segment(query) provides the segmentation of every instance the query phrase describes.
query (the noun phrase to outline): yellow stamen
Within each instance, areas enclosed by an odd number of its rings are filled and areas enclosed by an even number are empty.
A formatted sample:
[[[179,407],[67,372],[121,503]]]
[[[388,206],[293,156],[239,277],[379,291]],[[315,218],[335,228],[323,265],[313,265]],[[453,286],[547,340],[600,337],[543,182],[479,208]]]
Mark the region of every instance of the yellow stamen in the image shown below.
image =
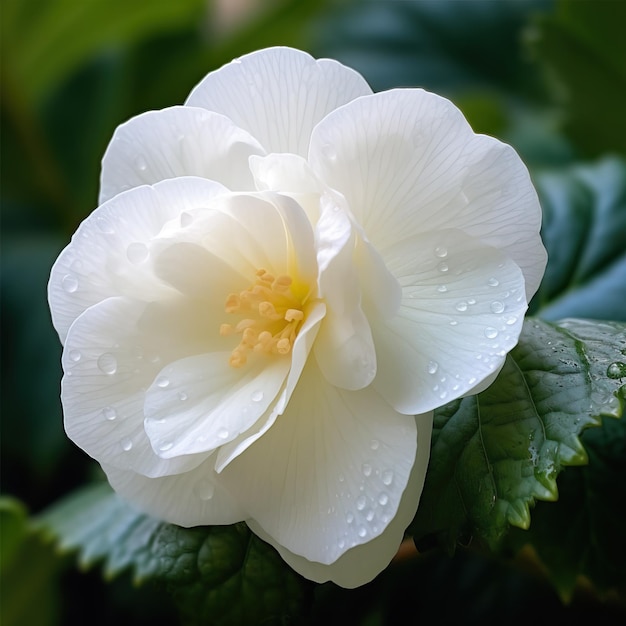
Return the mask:
[[[233,367],[241,367],[246,364],[249,352],[265,354],[285,355],[290,353],[301,325],[304,319],[303,301],[295,295],[292,289],[293,280],[290,276],[282,275],[275,277],[264,269],[258,269],[256,273],[256,280],[249,288],[239,293],[228,294],[225,304],[226,313],[243,316],[236,324],[225,323],[220,326],[220,335],[229,336],[236,333],[241,336],[240,342],[231,353],[229,364]]]

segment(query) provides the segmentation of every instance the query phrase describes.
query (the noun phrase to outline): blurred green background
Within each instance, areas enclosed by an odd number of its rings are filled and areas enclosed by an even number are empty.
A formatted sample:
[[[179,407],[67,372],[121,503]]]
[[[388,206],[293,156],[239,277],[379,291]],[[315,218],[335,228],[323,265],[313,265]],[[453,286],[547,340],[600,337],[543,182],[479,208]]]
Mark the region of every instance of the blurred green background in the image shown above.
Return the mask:
[[[193,86],[209,71],[246,52],[272,45],[291,45],[321,56],[333,57],[359,70],[376,91],[396,86],[421,86],[451,98],[464,112],[476,130],[510,142],[520,153],[538,184],[545,212],[544,235],[552,261],[531,311],[550,319],[572,316],[626,320],[626,48],[623,35],[626,3],[616,0],[375,0],[3,0],[1,9],[2,359],[2,494],[21,501],[14,510],[36,514],[71,490],[98,476],[98,467],[64,437],[59,396],[61,347],[49,320],[45,288],[51,265],[80,222],[96,207],[100,160],[116,126],[137,113],[182,103]],[[429,557],[415,570],[403,564],[369,590],[344,593],[325,587],[319,589],[315,619],[344,624],[396,623],[406,603],[418,621],[436,618],[468,624],[502,621],[543,623],[536,612],[540,601],[547,621],[565,617],[569,622],[618,616],[619,608],[582,589],[574,598],[574,609],[566,608],[542,577],[468,552],[454,559]],[[176,615],[167,597],[149,585],[136,590],[125,577],[105,586],[99,572],[77,573],[71,558],[60,562],[47,547],[16,532],[3,547],[3,596],[5,624],[171,624]],[[19,563],[12,559],[21,540]]]

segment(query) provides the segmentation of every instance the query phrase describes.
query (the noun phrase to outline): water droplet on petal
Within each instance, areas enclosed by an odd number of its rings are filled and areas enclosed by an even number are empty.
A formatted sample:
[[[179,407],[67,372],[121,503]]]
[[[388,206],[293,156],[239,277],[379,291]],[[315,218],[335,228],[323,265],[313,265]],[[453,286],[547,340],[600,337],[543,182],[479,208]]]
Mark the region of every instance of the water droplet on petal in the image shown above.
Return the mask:
[[[362,466],[362,472],[364,476],[369,477],[371,475],[372,471],[372,467],[369,463],[364,463]]]
[[[367,499],[364,495],[360,495],[357,499],[356,502],[356,506],[357,510],[362,511],[365,507],[367,503]]]
[[[251,396],[251,400],[254,402],[259,402],[263,400],[264,396],[264,392],[262,390],[258,390],[254,392],[253,392]]]
[[[388,503],[389,499],[389,497],[385,492],[381,492],[378,497],[378,501],[380,505],[384,506]]]
[[[498,314],[503,312],[505,308],[505,306],[502,302],[498,301],[493,301],[490,306],[490,308],[493,313]]]
[[[443,293],[447,292],[448,289],[447,286],[442,284],[443,285],[439,285],[437,289],[438,292]]]
[[[188,399],[188,395],[186,392],[182,391],[181,390],[178,394],[178,397],[180,401],[185,401]]]
[[[139,171],[146,171],[147,169],[147,162],[144,156],[142,155],[138,155],[135,160],[135,165]]]
[[[489,286],[493,287],[497,287],[499,284],[499,280],[494,277],[491,277],[487,282]]]
[[[370,442],[370,447],[372,450],[376,450],[379,448],[380,444],[378,440],[374,439]]]
[[[78,362],[81,358],[81,354],[80,351],[76,350],[70,350],[68,354],[70,360],[74,362]]]
[[[354,521],[354,517],[353,513],[349,512],[346,515],[346,521],[349,525],[350,524]]]
[[[381,478],[383,483],[384,484],[388,486],[393,482],[394,474],[393,470],[388,469],[384,471]]]
[[[434,251],[436,256],[440,258],[444,258],[446,257],[448,253],[447,249],[443,246],[437,246]]]
[[[108,219],[102,216],[98,216],[96,219],[96,223],[100,231],[105,234],[113,234],[115,231],[108,220]]]
[[[170,450],[173,446],[174,445],[173,442],[165,442],[159,446],[159,451],[164,452]]]
[[[467,302],[469,305],[473,305],[476,304],[476,299],[474,298],[469,298],[467,301]]]
[[[498,333],[497,329],[493,327],[486,327],[484,333],[486,338],[491,339],[495,339],[493,338],[497,337]]]
[[[362,526],[358,529],[358,533],[359,537],[364,538],[367,534],[367,529],[363,526]]]
[[[113,354],[109,353],[104,353],[98,358],[97,363],[98,368],[104,373],[108,375],[112,375],[116,373],[117,369],[117,359]]]
[[[437,267],[437,269],[441,272],[447,272],[449,269],[449,267],[447,263],[445,262],[441,262]]]
[[[369,509],[365,515],[365,519],[369,522],[370,522],[374,519],[375,515],[374,511],[371,509]]]
[[[203,480],[198,481],[194,487],[193,492],[200,500],[205,501],[209,500],[213,497],[215,488],[214,484],[206,479],[201,479]]]
[[[226,429],[220,429],[217,434],[217,436],[221,439],[227,439],[229,436],[229,431]]]
[[[157,378],[156,382],[157,386],[161,388],[165,388],[169,386],[170,382],[170,381],[167,377],[163,376]]]
[[[117,413],[115,408],[108,406],[110,407],[105,407],[101,412],[104,419],[108,421],[114,421],[117,417]]]
[[[337,157],[337,153],[334,147],[329,144],[322,146],[322,152],[325,156],[327,158],[331,161],[336,161]]]
[[[468,379],[468,384],[472,385],[473,384],[475,383],[477,379],[474,377],[470,377],[469,381]]]
[[[147,246],[143,243],[139,242],[134,242],[136,243],[132,243],[127,247],[126,254],[129,261],[134,264],[139,264],[143,262],[147,259],[149,255],[149,251]]]
[[[508,325],[512,325],[516,323],[517,321],[517,317],[513,315],[512,315],[508,317],[505,322]]]
[[[66,274],[62,280],[62,286],[64,290],[68,293],[73,293],[77,290],[78,286],[78,281],[76,277],[70,274]]]
[[[131,450],[133,446],[133,444],[131,440],[127,438],[121,440],[120,444],[123,450],[127,452]]]
[[[438,363],[435,361],[429,361],[427,365],[427,372],[430,374],[434,374],[437,372],[438,368]]]
[[[466,311],[468,307],[467,302],[463,301],[456,303],[455,309],[460,312],[462,312]]]

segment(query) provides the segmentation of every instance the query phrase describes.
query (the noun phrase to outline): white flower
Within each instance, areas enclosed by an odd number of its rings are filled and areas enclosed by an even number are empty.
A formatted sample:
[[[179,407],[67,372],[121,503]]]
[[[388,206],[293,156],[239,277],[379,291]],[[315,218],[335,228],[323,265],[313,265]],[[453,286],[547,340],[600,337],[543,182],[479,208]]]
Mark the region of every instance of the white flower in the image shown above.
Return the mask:
[[[52,269],[48,294],[54,323],[64,345],[62,396],[67,434],[101,464],[115,490],[144,510],[181,526],[245,522],[303,576],[353,587],[372,579],[392,558],[417,507],[428,461],[433,408],[486,386],[494,378],[519,335],[528,300],[538,287],[547,258],[539,237],[540,207],[526,170],[514,150],[492,138],[475,134],[451,102],[416,88],[373,94],[360,75],[332,60],[316,60],[296,49],[274,48],[247,55],[206,76],[183,105],[140,115],[118,128],[103,159],[101,204],[82,224]]]

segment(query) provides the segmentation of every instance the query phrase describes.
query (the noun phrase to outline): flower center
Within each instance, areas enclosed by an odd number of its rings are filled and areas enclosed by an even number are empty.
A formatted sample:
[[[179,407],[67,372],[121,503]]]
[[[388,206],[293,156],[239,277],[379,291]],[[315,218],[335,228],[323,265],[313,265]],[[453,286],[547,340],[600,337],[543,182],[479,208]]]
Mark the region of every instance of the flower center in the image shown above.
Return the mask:
[[[250,352],[285,355],[291,351],[298,331],[304,319],[303,304],[292,292],[292,277],[285,275],[275,277],[262,268],[256,272],[257,279],[249,288],[239,293],[231,293],[226,300],[225,309],[227,313],[244,316],[236,325],[225,323],[220,326],[220,335],[225,336],[236,334],[242,335],[240,342],[230,355],[229,364],[233,367],[242,367],[246,362]]]

